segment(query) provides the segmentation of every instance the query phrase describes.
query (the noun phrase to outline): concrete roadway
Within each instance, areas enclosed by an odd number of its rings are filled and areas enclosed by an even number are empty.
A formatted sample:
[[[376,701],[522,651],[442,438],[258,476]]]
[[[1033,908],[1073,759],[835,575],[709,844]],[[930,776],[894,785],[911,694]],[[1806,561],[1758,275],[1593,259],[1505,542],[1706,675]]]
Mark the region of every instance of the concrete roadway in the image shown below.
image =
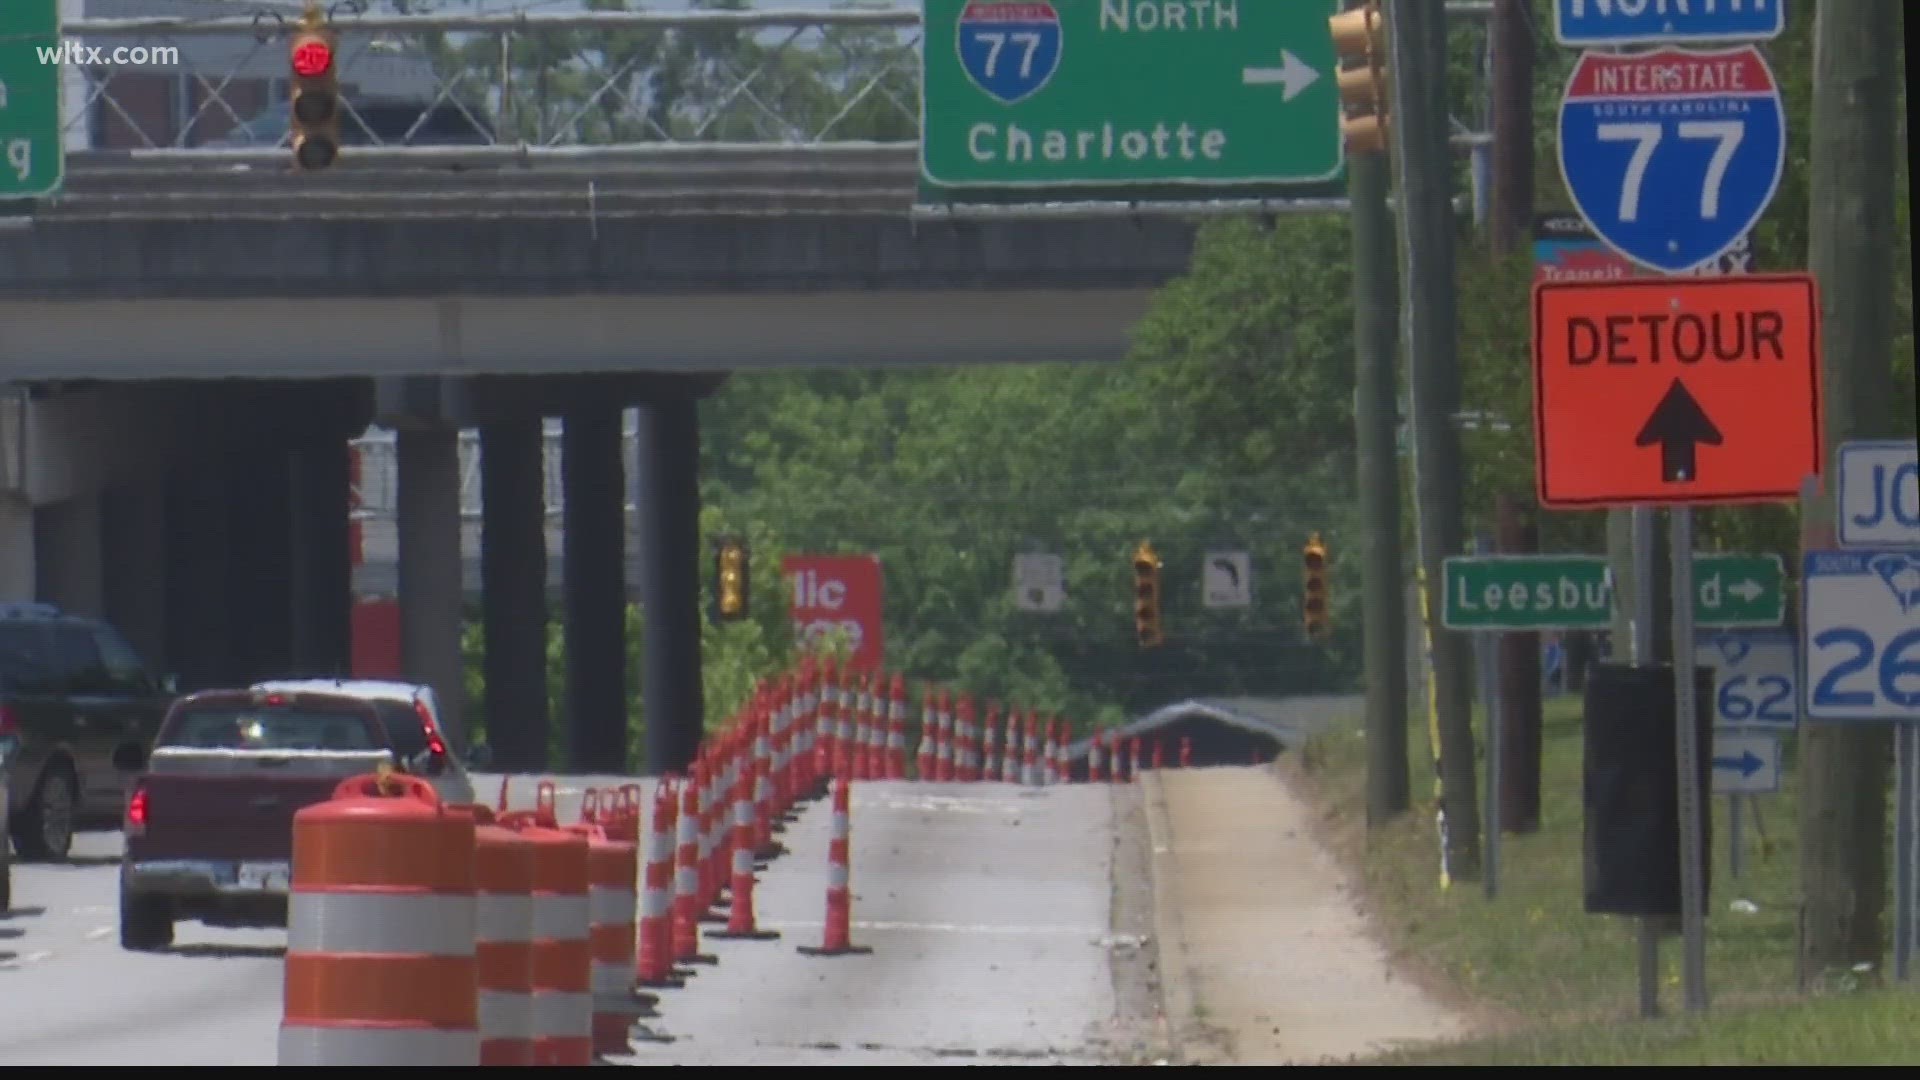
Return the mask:
[[[854,936],[872,955],[812,959],[794,947],[818,943],[825,899],[827,804],[813,803],[784,833],[789,850],[762,873],[756,902],[763,928],[780,930],[779,941],[706,941],[718,964],[698,967],[683,988],[666,990],[621,1064],[1087,1064],[1115,1060],[1122,1025],[1116,1020],[1117,970],[1137,954],[1138,934],[1114,932],[1114,807],[1138,798],[1130,790],[1088,786],[1024,789],[995,785],[861,784],[855,788],[853,818]],[[117,942],[117,833],[83,835],[74,866],[15,865],[15,911],[0,919],[0,1060],[10,1065],[274,1065],[285,936],[282,931],[231,931],[181,923],[172,954],[126,954]],[[560,786],[562,820],[571,820],[589,778],[568,778]],[[536,777],[514,777],[512,806],[529,806]],[[492,803],[500,788],[498,776],[475,776],[478,796]]]

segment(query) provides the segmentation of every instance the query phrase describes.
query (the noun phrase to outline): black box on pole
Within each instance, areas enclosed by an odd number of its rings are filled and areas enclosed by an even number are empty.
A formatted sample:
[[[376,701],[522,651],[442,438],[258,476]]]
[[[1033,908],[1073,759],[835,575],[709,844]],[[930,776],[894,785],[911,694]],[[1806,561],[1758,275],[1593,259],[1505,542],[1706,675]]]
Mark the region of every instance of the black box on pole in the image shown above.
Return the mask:
[[[1680,863],[1675,683],[1672,666],[1595,663],[1590,667],[1583,700],[1584,754],[1584,909],[1590,913],[1678,919],[1680,915]],[[1710,880],[1711,852],[1713,668],[1694,667],[1703,858],[1703,889]]]

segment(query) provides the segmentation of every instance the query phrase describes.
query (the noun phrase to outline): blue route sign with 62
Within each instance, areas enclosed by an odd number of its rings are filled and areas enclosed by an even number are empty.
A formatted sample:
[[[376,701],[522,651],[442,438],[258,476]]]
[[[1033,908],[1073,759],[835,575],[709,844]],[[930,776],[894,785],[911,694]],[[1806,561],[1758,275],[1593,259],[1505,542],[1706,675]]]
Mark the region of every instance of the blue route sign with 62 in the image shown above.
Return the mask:
[[[1558,141],[1562,178],[1579,211],[1602,241],[1633,262],[1662,273],[1684,273],[1723,255],[1756,224],[1777,190],[1785,161],[1785,114],[1775,77],[1757,47],[1699,51],[1670,48],[1633,56],[1585,52],[1573,68],[1560,106]]]
[[[1804,555],[1802,617],[1807,720],[1861,722],[1920,721],[1920,551],[1890,550],[1872,551],[1814,551]]]
[[[1795,684],[1798,670],[1793,634],[1782,627],[1725,631],[1704,635],[1696,642],[1696,664],[1715,669],[1714,724],[1723,727],[1793,729],[1798,723],[1798,697]]]

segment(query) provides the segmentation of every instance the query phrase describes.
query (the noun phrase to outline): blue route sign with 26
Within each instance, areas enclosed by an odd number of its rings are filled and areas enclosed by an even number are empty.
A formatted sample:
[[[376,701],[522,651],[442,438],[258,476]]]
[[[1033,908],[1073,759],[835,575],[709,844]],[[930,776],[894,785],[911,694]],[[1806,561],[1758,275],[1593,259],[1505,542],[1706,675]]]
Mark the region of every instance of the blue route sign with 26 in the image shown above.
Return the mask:
[[[1558,139],[1561,172],[1578,210],[1601,240],[1633,262],[1668,275],[1692,270],[1728,252],[1756,224],[1776,193],[1785,162],[1785,119],[1777,81],[1757,48],[1749,46],[1715,51],[1662,50],[1633,56],[1587,52],[1575,64],[1560,106]]]
[[[1749,41],[1773,39],[1784,30],[1784,0],[1556,0],[1554,16],[1555,39],[1559,45],[1572,47],[1714,41]]]
[[[1811,721],[1920,722],[1920,551],[1890,549],[1877,551],[1817,551],[1804,557],[1802,620],[1806,717]]]

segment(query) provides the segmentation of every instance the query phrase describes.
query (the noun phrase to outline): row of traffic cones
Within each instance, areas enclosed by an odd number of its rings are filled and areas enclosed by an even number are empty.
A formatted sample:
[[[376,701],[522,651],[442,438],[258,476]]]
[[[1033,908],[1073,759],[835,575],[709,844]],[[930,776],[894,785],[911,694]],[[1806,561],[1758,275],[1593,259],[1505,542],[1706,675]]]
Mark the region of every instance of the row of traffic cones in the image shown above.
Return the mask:
[[[778,833],[803,804],[830,792],[833,798],[825,920],[820,945],[801,947],[808,955],[835,956],[870,952],[851,939],[851,782],[908,779],[906,681],[902,675],[860,675],[807,659],[787,674],[764,682],[730,722],[704,740],[687,774],[661,778],[645,815],[639,784],[584,793],[581,824],[606,840],[640,847],[637,914],[632,925],[633,989],[649,1010],[658,998],[639,991],[681,987],[697,965],[716,962],[702,951],[702,938],[772,940],[781,934],[758,926],[754,898],[758,870],[785,851]],[[911,778],[942,782],[996,781],[1037,786],[1081,780],[1122,783],[1135,779],[1144,767],[1165,768],[1165,743],[1096,733],[1084,769],[1077,778],[1067,751],[1068,728],[1055,716],[1042,720],[1034,709],[1002,708],[992,701],[977,715],[972,697],[929,685],[923,693],[918,746]],[[551,816],[552,784],[541,782],[540,812]],[[1191,765],[1191,739],[1179,740],[1179,765]],[[499,807],[505,812],[507,789],[503,778]],[[594,929],[611,933],[620,923]]]

